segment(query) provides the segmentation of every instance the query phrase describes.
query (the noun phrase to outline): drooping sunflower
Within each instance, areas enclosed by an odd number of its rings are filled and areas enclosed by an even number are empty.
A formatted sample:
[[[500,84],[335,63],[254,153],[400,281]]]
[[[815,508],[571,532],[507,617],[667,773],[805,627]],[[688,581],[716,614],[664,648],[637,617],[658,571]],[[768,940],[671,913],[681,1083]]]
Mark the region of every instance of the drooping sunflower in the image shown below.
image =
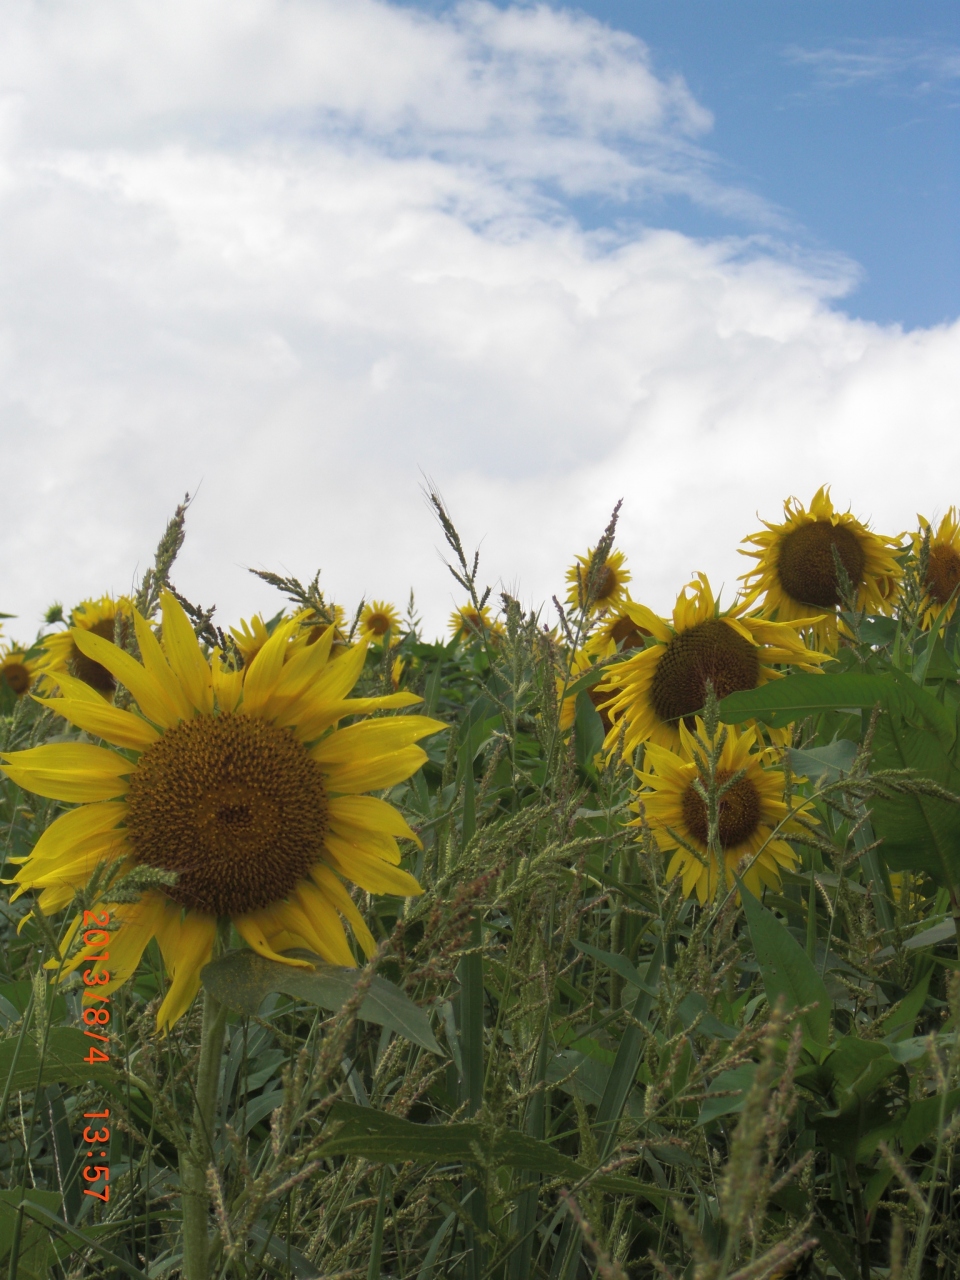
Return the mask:
[[[369,637],[375,641],[382,641],[384,636],[389,632],[391,636],[391,644],[397,644],[400,640],[401,616],[392,604],[379,601],[373,601],[361,611],[359,623],[360,634]]]
[[[613,609],[624,603],[627,583],[631,580],[631,574],[625,567],[625,556],[621,551],[611,550],[599,569],[588,611],[591,615],[599,610]],[[566,573],[566,581],[569,585],[567,601],[571,608],[578,609],[587,603],[588,585],[588,575],[595,549],[589,548],[584,556],[577,555],[575,562]]]
[[[15,878],[18,892],[39,890],[38,906],[46,915],[64,908],[102,862],[124,871],[141,865],[177,874],[176,884],[146,891],[135,905],[100,903],[96,909],[113,913],[108,982],[95,990],[107,994],[131,977],[149,940],[156,936],[171,981],[157,1023],[169,1028],[188,1007],[199,989],[200,971],[211,957],[219,920],[229,918],[242,938],[261,955],[290,964],[304,963],[278,953],[301,946],[340,966],[355,964],[340,917],[347,919],[360,946],[370,955],[373,941],[343,882],[348,880],[372,893],[419,894],[417,881],[401,868],[397,838],[417,839],[400,814],[384,800],[363,793],[390,787],[412,775],[427,757],[416,742],[446,726],[422,715],[379,717],[339,727],[341,719],[421,701],[407,691],[373,698],[347,698],[363,668],[366,645],[362,642],[336,661],[330,661],[334,627],[312,645],[289,646],[300,618],[280,623],[249,665],[233,671],[216,651],[206,658],[185,614],[171,594],[162,596],[162,645],[144,618],[133,614],[142,664],[103,637],[76,627],[71,636],[83,655],[101,666],[132,693],[136,706],[128,711],[108,706],[78,678],[61,675],[61,697],[43,701],[71,723],[111,744],[58,743],[6,754],[2,768],[20,787],[77,806],[47,828]],[[89,961],[98,948],[84,947],[63,966],[63,976]],[[79,916],[66,934],[66,948],[79,928]]]
[[[464,640],[477,640],[485,635],[494,640],[505,634],[502,625],[491,616],[489,606],[483,605],[478,611],[470,601],[468,603],[454,610],[449,619],[448,625],[451,637],[458,637]]]
[[[666,870],[668,879],[681,876],[684,896],[689,897],[695,890],[701,903],[714,899],[720,885],[733,888],[735,870],[752,893],[759,897],[763,887],[780,888],[780,869],[796,867],[798,858],[785,837],[803,830],[793,814],[803,811],[804,803],[786,803],[784,773],[770,765],[772,750],[760,748],[756,729],[737,730],[728,725],[717,774],[718,790],[743,769],[743,775],[718,796],[718,832],[723,875],[717,857],[709,850],[708,807],[694,785],[698,779],[706,790],[697,761],[699,752],[693,734],[681,723],[679,752],[649,744],[644,762],[651,767],[636,776],[645,789],[637,791],[633,807],[642,805],[647,822],[662,852],[675,850]],[[704,723],[696,717],[695,732],[706,742]],[[628,825],[641,826],[642,816]],[[701,856],[682,846],[678,837]]]
[[[763,613],[782,622],[801,622],[815,610],[824,614],[813,627],[817,647],[829,647],[835,651],[838,643],[837,610],[841,602],[834,551],[839,559],[857,593],[857,608],[872,613],[888,613],[895,602],[901,573],[895,554],[900,550],[898,540],[875,534],[849,511],[841,513],[834,508],[828,487],[820,487],[807,509],[794,497],[784,501],[784,522],[777,524],[764,521],[765,529],[744,539],[749,548],[740,552],[757,560],[757,565],[742,577],[752,594],[763,597]]]
[[[918,516],[920,531],[913,536],[914,552],[919,554],[925,535],[930,535],[929,556],[925,578],[922,624],[925,629],[931,627],[945,605],[949,605],[945,619],[952,618],[956,609],[960,583],[960,515],[955,507],[950,507],[935,530],[924,516]]]
[[[802,625],[812,626],[816,619],[802,619],[794,624],[772,621],[747,612],[751,602],[745,599],[722,613],[705,575],[701,574],[679,594],[670,623],[643,606],[631,605],[631,616],[650,633],[654,642],[625,661],[613,664],[596,689],[607,697],[604,706],[613,724],[604,746],[609,751],[618,744],[621,720],[625,721],[624,748],[629,754],[643,741],[678,750],[681,720],[692,724],[692,716],[705,706],[707,681],[711,681],[718,699],[736,691],[752,689],[780,676],[777,665],[792,665],[804,671],[817,671],[830,655],[807,648],[798,630]]]
[[[117,682],[111,672],[85,654],[77,644],[74,636],[77,631],[86,632],[109,641],[114,639],[117,615],[132,617],[133,605],[129,598],[105,596],[84,601],[70,612],[70,630],[47,636],[43,642],[45,657],[42,665],[44,674],[55,684],[61,673],[79,679],[107,700],[112,700]]]
[[[21,645],[11,642],[0,647],[0,684],[9,690],[18,698],[28,692],[38,675],[41,662],[37,657],[28,657],[28,652]]]

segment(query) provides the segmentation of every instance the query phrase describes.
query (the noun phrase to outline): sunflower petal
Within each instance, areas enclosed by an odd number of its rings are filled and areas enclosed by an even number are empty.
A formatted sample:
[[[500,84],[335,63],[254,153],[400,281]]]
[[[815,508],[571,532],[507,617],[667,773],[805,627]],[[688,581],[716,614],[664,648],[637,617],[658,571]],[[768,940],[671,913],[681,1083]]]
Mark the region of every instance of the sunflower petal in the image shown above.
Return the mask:
[[[385,801],[371,796],[342,796],[329,801],[329,816],[336,829],[348,828],[357,831],[375,831],[395,837],[413,840],[422,849],[422,842],[397,809]]]
[[[160,735],[154,727],[141,717],[110,705],[98,696],[93,700],[34,698],[37,702],[60,715],[76,726],[119,747],[144,750],[158,740]]]
[[[317,863],[311,870],[312,884],[300,884],[296,893],[308,915],[321,910],[320,903],[328,907],[330,900],[347,920],[357,940],[368,959],[376,952],[376,942],[353,900],[343,884],[329,867]]]
[[[266,958],[295,967],[310,968],[309,962],[279,954],[272,949],[267,939],[263,924],[269,922],[268,909],[263,912],[253,912],[240,916],[233,917],[233,925],[251,948]]]
[[[276,687],[283,665],[290,638],[298,624],[298,619],[292,619],[277,626],[272,634],[256,655],[249,667],[244,669],[243,709],[250,714],[262,714]]]
[[[209,664],[203,654],[192,625],[178,600],[169,591],[161,593],[161,604],[163,628],[163,649],[172,668],[193,708],[201,714],[212,714],[212,684]]]
[[[180,682],[173,672],[161,645],[149,621],[137,612],[134,613],[134,625],[142,660],[146,671],[153,677],[177,719],[188,719],[193,717],[193,708]]]
[[[406,747],[422,738],[449,728],[445,723],[422,716],[400,716],[361,721],[332,733],[310,751],[311,758],[322,767],[343,764],[349,765],[367,758],[381,756]]]
[[[326,860],[348,880],[371,893],[386,893],[403,897],[419,896],[423,891],[414,877],[407,872],[386,862],[358,846],[328,834],[325,840]]]
[[[157,1014],[157,1028],[165,1032],[184,1014],[195,998],[201,985],[200,972],[211,959],[216,936],[217,922],[215,917],[191,911],[182,914],[180,906],[168,900],[164,905],[164,912],[157,935],[165,966],[170,976],[170,986]]]
[[[66,744],[49,744],[21,751],[3,754],[3,770],[17,785],[45,797],[70,802],[87,802],[113,799],[125,793],[128,787],[125,777],[134,770],[135,765],[115,752],[89,744],[70,743]]]
[[[409,746],[384,756],[358,761],[353,764],[330,767],[326,769],[330,790],[341,795],[387,789],[412,776],[428,758],[425,752],[418,746]]]
[[[112,643],[90,632],[75,628],[70,632],[80,652],[105,668],[129,691],[146,717],[162,728],[172,728],[180,718],[159,683],[143,666],[127,653]]]

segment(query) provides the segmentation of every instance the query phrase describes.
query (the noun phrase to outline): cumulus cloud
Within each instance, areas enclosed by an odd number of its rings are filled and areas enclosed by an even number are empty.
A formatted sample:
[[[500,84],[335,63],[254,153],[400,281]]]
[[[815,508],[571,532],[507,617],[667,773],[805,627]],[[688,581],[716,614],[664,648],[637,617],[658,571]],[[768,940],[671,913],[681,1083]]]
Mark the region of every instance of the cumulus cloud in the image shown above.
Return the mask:
[[[768,238],[777,214],[724,185],[704,142],[711,118],[680,80],[661,76],[644,44],[578,14],[468,3],[441,20],[375,0],[238,0],[232,3],[20,3],[0,52],[0,403],[5,465],[4,610],[20,613],[26,633],[50,598],[126,589],[183,490],[200,485],[177,582],[192,597],[219,604],[225,621],[275,602],[243,566],[282,568],[306,577],[319,565],[330,594],[351,608],[363,593],[403,600],[412,584],[432,627],[453,601],[419,483],[425,470],[441,485],[467,542],[482,541],[487,576],[537,603],[557,590],[565,564],[601,531],[616,497],[625,497],[621,544],[632,559],[637,596],[665,607],[693,569],[735,585],[737,541],[788,494],[834,480],[835,496],[893,531],[956,497],[959,327],[905,333],[849,319],[837,308],[857,269],[841,259],[795,260]],[[645,196],[666,190],[752,217],[752,233],[709,242],[634,224],[584,231],[569,200],[588,192],[635,216]]]

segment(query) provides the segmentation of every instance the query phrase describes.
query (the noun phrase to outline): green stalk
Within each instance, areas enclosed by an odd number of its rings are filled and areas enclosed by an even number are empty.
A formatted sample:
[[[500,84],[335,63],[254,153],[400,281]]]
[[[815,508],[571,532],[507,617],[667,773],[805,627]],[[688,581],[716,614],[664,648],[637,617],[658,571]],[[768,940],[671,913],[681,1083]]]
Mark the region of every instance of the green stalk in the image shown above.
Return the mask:
[[[212,1138],[226,1021],[226,1009],[209,991],[205,990],[199,1064],[196,1087],[192,1137],[188,1148],[181,1153],[180,1162],[183,1238],[183,1280],[209,1280],[210,1253],[208,1227],[210,1200],[206,1178],[206,1170],[212,1158]]]

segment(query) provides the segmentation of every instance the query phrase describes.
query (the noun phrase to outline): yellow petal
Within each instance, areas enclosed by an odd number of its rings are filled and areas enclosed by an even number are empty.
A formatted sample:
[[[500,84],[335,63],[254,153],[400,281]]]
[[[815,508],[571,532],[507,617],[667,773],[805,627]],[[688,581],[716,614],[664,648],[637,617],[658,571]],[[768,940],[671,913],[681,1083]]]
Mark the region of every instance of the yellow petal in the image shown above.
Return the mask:
[[[296,967],[311,968],[307,961],[281,955],[274,951],[269,944],[263,926],[262,915],[269,919],[265,912],[252,912],[242,916],[233,917],[233,925],[251,948],[266,958]]]
[[[217,919],[213,916],[191,911],[183,914],[179,905],[168,900],[164,905],[164,912],[157,934],[163,960],[170,978],[170,985],[157,1015],[157,1028],[165,1032],[183,1015],[195,998],[201,985],[200,971],[211,959],[217,931]]]
[[[71,743],[67,744],[51,744],[6,754],[3,769],[12,780],[25,789],[49,798],[70,802],[87,802],[113,799],[125,793],[128,785],[124,777],[134,771],[135,765],[115,752],[89,744]]]
[[[48,699],[34,698],[37,702],[62,716],[76,726],[119,747],[143,750],[159,739],[160,735],[154,727],[141,717],[124,710],[111,706],[99,697],[92,700],[78,700],[71,698]]]
[[[304,938],[309,949],[330,963],[344,967],[356,968],[356,962],[346,938],[341,920],[334,907],[327,901],[311,903],[312,910],[307,912],[298,900],[278,903],[268,909],[273,925],[271,932],[271,940],[279,951],[282,944],[277,935],[287,931]]]
[[[163,650],[172,668],[193,708],[202,714],[211,715],[213,708],[211,672],[209,664],[203,654],[193,628],[178,600],[169,592],[165,591],[161,596]]]
[[[348,880],[371,893],[387,893],[405,897],[420,895],[424,891],[412,875],[333,835],[328,835],[325,840],[326,860]]]
[[[176,720],[193,718],[193,708],[181,684],[173,672],[156,635],[148,620],[137,612],[134,616],[134,624],[144,668],[153,678],[170,708],[170,713]]]
[[[41,834],[27,862],[28,866],[47,864],[70,854],[73,848],[89,838],[103,832],[111,831],[124,819],[126,809],[124,803],[110,802],[86,805],[62,814]]]
[[[213,655],[211,670],[213,689],[217,707],[222,714],[234,713],[239,703],[243,692],[243,672],[233,670],[223,664],[220,655],[220,651],[216,650]]]
[[[333,792],[341,794],[354,794],[374,790],[387,789],[408,778],[418,770],[427,759],[426,753],[419,746],[409,746],[385,756],[359,761],[354,764],[329,767],[325,770],[330,788]]]
[[[357,940],[368,958],[376,952],[376,943],[367,925],[346,888],[333,871],[325,865],[317,864],[310,870],[314,884],[304,883],[298,886],[297,895],[308,915],[321,917],[325,907],[329,908],[328,898],[348,921]]]
[[[370,796],[343,796],[330,800],[329,805],[330,819],[336,826],[364,831],[376,831],[396,837],[410,839],[422,848],[422,843],[396,808],[381,799]]]
[[[279,624],[269,638],[256,655],[249,667],[244,669],[243,710],[253,715],[262,714],[276,687],[283,665],[291,634],[296,627],[296,620],[289,620],[285,623]]]
[[[104,700],[102,695],[85,682],[62,671],[58,671],[53,675],[47,677],[47,681],[57,686],[63,697],[72,698],[77,700],[102,704]]]
[[[399,751],[422,738],[448,728],[445,723],[422,716],[400,716],[362,721],[333,732],[310,751],[311,758],[322,767],[343,764],[349,764]]]
[[[180,718],[157,681],[145,668],[128,654],[110,642],[90,632],[75,628],[70,632],[78,648],[83,654],[104,667],[129,691],[146,717],[154,723],[164,728],[173,727]]]
[[[95,911],[109,913],[118,927],[111,932],[107,948],[108,960],[91,962],[90,956],[103,954],[104,948],[86,946],[63,967],[62,976],[88,965],[97,975],[105,971],[111,975],[108,983],[84,989],[85,998],[92,999],[101,994],[109,994],[129,979],[136,970],[145,948],[155,933],[162,918],[164,899],[156,893],[146,892],[138,903],[118,905],[96,904]]]

